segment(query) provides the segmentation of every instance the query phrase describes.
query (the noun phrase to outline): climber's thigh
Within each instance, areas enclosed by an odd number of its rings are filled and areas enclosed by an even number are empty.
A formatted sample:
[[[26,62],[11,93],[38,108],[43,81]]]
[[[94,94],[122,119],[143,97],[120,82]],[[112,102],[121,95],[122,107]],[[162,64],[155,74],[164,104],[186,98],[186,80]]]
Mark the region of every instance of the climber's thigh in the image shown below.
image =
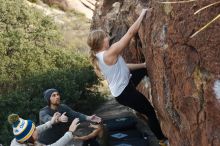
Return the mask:
[[[150,111],[154,109],[153,108],[150,103],[144,95],[137,90],[136,91],[135,87],[131,87],[127,88],[127,86],[124,91],[123,90],[122,94],[117,97],[116,98],[117,101],[121,104],[129,107],[141,113],[146,114],[146,112],[150,110]]]

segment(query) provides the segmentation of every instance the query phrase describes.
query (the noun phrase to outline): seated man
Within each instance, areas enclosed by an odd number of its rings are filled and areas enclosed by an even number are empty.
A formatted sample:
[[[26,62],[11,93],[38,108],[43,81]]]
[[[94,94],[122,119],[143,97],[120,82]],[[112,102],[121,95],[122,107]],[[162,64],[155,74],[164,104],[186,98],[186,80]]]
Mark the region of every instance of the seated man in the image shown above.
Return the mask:
[[[94,115],[90,116],[85,115],[75,111],[71,109],[71,108],[64,104],[60,104],[60,95],[57,89],[47,89],[44,93],[44,99],[47,101],[48,105],[40,110],[39,115],[40,124],[41,124],[45,123],[51,119],[53,114],[56,112],[58,112],[62,114],[58,119],[59,123],[55,125],[50,129],[49,129],[41,134],[39,140],[41,142],[47,144],[51,144],[58,140],[68,129],[69,125],[70,125],[72,120],[76,118],[79,118],[80,122],[82,121],[86,121],[97,122],[97,123],[101,122],[101,118]]]
[[[52,127],[52,125],[56,124],[58,121],[59,123],[58,118],[59,118],[61,114],[57,112],[56,112],[51,119],[51,120],[44,124],[36,127],[34,123],[30,120],[25,120],[21,118],[16,114],[12,114],[8,116],[8,122],[12,125],[13,129],[13,133],[15,136],[15,137],[12,141],[10,146],[31,146],[29,145],[36,146],[46,146],[43,144],[38,142],[38,135],[42,133],[43,131],[48,129]],[[79,124],[79,119],[77,118],[73,120],[71,125],[70,125],[69,129],[59,140],[49,146],[63,146],[72,141],[73,137],[73,132],[75,131]]]

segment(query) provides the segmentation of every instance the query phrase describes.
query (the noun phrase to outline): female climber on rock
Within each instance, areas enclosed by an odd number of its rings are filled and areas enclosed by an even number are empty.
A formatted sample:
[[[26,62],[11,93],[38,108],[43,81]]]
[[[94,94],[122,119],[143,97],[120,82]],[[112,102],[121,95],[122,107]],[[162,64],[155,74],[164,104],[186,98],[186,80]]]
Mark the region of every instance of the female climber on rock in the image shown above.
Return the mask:
[[[139,17],[128,30],[124,36],[117,42],[109,46],[109,38],[107,34],[102,30],[98,29],[99,30],[94,30],[90,32],[87,42],[90,47],[90,56],[91,60],[96,72],[101,73],[107,81],[111,92],[114,97],[115,97],[116,101],[123,105],[127,106],[147,116],[149,120],[149,125],[151,129],[159,140],[163,140],[166,139],[161,130],[161,128],[153,107],[144,95],[137,90],[136,87],[143,77],[147,74],[146,67],[145,63],[137,64],[126,64],[124,60],[121,55],[122,51],[128,46],[132,38],[138,31],[140,27],[142,21],[147,11],[151,11],[151,9],[143,9]]]

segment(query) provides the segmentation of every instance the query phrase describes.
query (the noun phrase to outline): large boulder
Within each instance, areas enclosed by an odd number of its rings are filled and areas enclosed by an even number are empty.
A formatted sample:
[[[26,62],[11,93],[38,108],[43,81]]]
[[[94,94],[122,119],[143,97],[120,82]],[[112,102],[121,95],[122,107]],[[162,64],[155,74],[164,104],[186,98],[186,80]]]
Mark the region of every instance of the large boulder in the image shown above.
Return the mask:
[[[108,32],[111,38],[111,43],[119,40],[138,17],[142,8],[147,7],[153,8],[153,11],[147,14],[138,33],[132,40],[128,48],[124,50],[123,55],[127,62],[141,62],[146,61],[151,87],[150,96],[145,96],[151,99],[152,105],[154,106],[161,124],[162,130],[169,139],[171,146],[220,146],[220,52],[220,23],[219,19],[215,21],[192,38],[193,34],[208,23],[220,13],[220,5],[218,4],[205,9],[198,14],[194,15],[197,10],[217,0],[202,0],[185,3],[160,3],[154,0],[98,0],[95,12],[93,18],[91,29],[101,28]],[[141,89],[145,89],[144,83]],[[144,93],[150,93],[145,91]]]

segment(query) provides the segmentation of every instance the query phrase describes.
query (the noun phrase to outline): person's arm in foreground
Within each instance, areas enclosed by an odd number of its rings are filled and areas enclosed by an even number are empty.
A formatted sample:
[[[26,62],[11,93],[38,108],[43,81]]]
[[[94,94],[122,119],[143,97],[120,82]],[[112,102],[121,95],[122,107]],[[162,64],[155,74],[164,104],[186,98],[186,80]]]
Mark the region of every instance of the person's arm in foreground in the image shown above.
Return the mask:
[[[63,137],[61,137],[58,141],[53,144],[47,146],[64,146],[70,142],[72,139],[73,141],[73,134],[71,133],[75,132],[75,131],[79,125],[81,123],[77,123],[79,122],[79,118],[75,118],[72,122],[72,123],[69,128],[68,132],[65,133]]]
[[[58,112],[54,113],[54,114],[50,121],[49,121],[44,124],[37,126],[36,128],[39,134],[50,128],[52,128],[52,124],[53,125],[59,122],[58,119],[59,118],[61,114]]]

